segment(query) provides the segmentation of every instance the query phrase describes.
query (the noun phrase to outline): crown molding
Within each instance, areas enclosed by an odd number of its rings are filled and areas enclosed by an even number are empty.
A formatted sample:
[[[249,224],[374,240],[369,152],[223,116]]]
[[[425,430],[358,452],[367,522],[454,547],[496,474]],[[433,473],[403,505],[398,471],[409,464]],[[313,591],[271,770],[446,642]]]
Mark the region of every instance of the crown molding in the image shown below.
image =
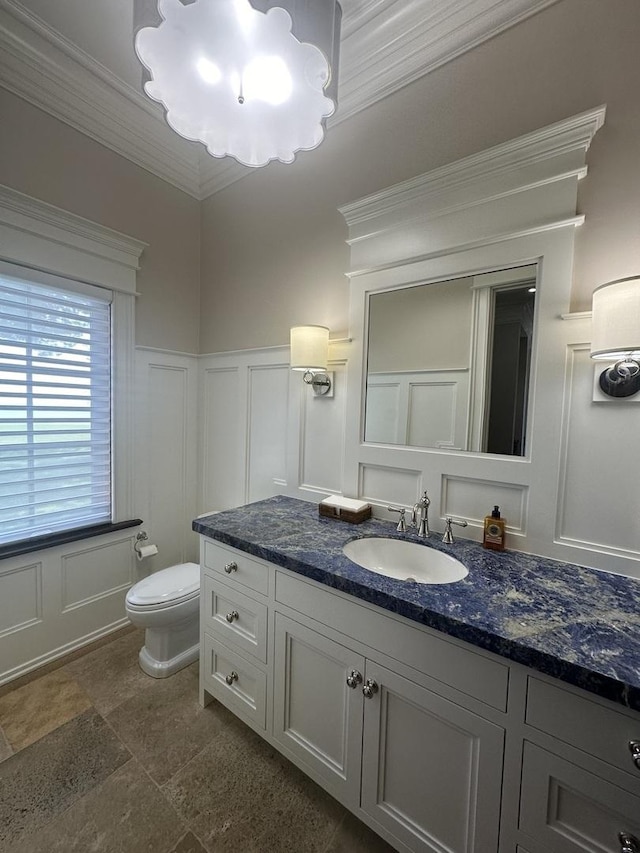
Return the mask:
[[[197,146],[182,139],[167,126],[160,109],[74,45],[56,33],[47,30],[43,23],[25,10],[16,0],[0,0],[0,85],[32,104],[194,197],[200,196],[200,178]]]
[[[218,160],[207,155],[201,145],[183,140],[165,123],[162,109],[49,26],[17,0],[0,0],[0,85],[190,195],[201,200],[243,178],[253,171],[228,158]],[[504,30],[550,6],[559,0],[468,0],[464,3],[453,3],[449,0],[349,0],[344,6],[338,112],[328,122],[329,127],[338,124]]]
[[[357,21],[346,20],[346,34],[341,43],[341,65],[338,112],[327,122],[330,126],[348,118],[516,24],[554,4],[557,0],[474,0],[457,4],[449,0],[432,0],[428,5],[422,0],[394,0],[392,4],[370,0],[358,4]]]

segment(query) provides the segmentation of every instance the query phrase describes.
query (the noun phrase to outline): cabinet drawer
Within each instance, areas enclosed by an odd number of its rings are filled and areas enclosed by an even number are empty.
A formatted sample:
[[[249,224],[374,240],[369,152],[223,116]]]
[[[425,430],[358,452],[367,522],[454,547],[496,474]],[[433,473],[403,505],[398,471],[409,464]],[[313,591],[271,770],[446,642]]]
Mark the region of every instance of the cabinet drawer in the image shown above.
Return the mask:
[[[525,742],[521,794],[520,829],[539,842],[543,849],[553,853],[620,853],[622,846],[618,833],[625,833],[635,839],[640,838],[640,798],[617,786],[530,743]]]
[[[203,668],[205,689],[231,710],[245,717],[264,730],[266,726],[266,677],[265,673],[205,632],[203,636],[203,649],[204,657]]]
[[[634,717],[603,706],[585,696],[581,696],[560,687],[529,676],[526,715],[526,723],[561,740],[632,775],[637,780],[640,793],[640,768],[635,766],[629,745],[632,741],[640,742],[640,714]]]
[[[276,600],[310,617],[398,660],[433,678],[483,702],[500,711],[506,710],[509,667],[451,642],[444,638],[411,626],[383,613],[377,613],[340,594],[331,592],[277,570],[275,590]]]
[[[205,571],[203,575],[203,629],[216,636],[230,648],[239,649],[254,657],[263,663],[267,663],[267,605],[251,598],[233,587],[227,586]]]
[[[257,592],[267,596],[268,590],[269,569],[267,564],[251,558],[242,552],[237,550],[225,547],[208,539],[203,539],[202,558],[204,567],[211,570],[222,578]]]

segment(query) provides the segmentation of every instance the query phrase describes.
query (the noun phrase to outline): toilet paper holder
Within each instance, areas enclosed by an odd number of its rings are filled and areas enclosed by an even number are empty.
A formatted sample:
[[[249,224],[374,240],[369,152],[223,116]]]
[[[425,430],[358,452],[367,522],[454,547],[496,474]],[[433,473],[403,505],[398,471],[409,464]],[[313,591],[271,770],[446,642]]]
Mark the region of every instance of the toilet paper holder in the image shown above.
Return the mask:
[[[137,532],[136,536],[136,540],[134,544],[134,548],[138,561],[141,561],[158,553],[158,549],[156,545],[149,542],[148,534],[145,530]]]

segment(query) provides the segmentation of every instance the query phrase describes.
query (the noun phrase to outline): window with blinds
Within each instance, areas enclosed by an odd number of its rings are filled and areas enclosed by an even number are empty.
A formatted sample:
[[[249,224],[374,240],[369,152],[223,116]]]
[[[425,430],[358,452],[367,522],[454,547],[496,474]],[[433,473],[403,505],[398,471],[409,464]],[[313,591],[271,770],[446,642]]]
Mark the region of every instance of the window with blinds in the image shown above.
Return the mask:
[[[111,432],[111,352],[110,293],[103,299],[101,289],[69,283],[64,289],[0,274],[0,545],[112,521]]]

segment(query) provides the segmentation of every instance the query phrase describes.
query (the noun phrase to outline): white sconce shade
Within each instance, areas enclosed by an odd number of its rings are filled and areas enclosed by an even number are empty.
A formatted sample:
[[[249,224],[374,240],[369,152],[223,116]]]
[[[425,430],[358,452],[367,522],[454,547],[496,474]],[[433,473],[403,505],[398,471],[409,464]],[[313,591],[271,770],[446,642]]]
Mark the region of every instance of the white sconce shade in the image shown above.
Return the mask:
[[[640,390],[640,277],[630,277],[608,283],[597,288],[593,294],[591,358],[598,360],[616,360],[616,364],[602,372],[599,378],[599,389],[610,398],[628,398],[636,396]]]
[[[292,327],[290,331],[290,369],[315,372],[326,371],[328,363],[328,352],[329,330],[326,326],[308,325]]]
[[[591,355],[593,359],[607,360],[622,359],[640,359],[640,277],[632,277],[611,282],[598,287],[593,294],[592,332]]]
[[[325,120],[336,111],[337,72],[341,9],[336,0],[145,0],[134,0],[135,51],[146,72],[145,93],[164,105],[169,126],[186,139],[202,142],[213,157],[232,156],[244,165],[258,167],[276,159],[291,164],[297,151],[316,148],[323,139]]]

